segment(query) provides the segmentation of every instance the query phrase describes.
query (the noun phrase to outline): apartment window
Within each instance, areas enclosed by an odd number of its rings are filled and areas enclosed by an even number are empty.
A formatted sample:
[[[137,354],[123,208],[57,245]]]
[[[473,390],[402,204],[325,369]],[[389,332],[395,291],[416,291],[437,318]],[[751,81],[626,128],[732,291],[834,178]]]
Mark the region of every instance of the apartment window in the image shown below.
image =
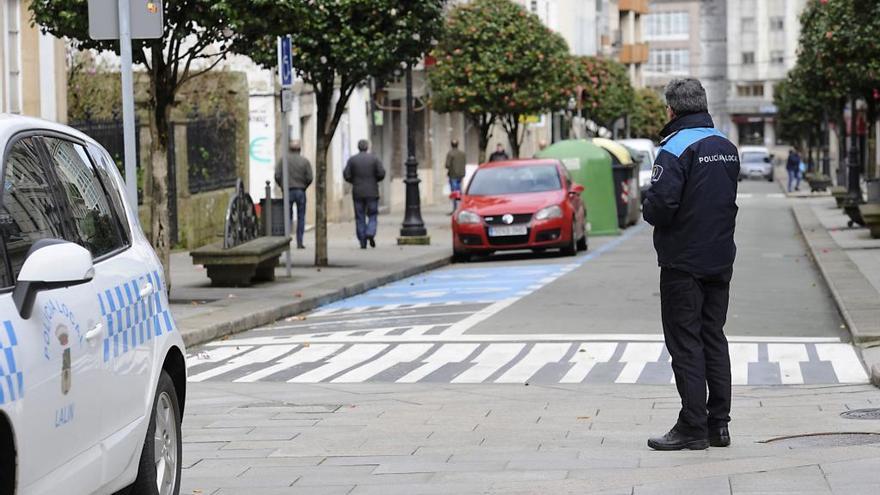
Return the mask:
[[[675,74],[689,74],[690,70],[689,61],[689,49],[650,49],[649,58],[646,70],[651,72],[655,72]]]
[[[741,18],[741,32],[746,33],[752,33],[756,31],[756,25],[755,18],[751,17],[746,18]]]
[[[530,5],[530,11],[535,14],[539,13],[538,12],[538,1],[536,0],[531,0]]]
[[[737,86],[737,96],[746,98],[759,97],[764,97],[764,85],[760,83],[754,83],[752,84],[743,84]]]
[[[770,61],[772,65],[783,65],[785,60],[785,55],[783,50],[772,50],[770,53]]]
[[[7,79],[8,89],[7,94],[8,100],[8,104],[7,108],[10,113],[21,113],[21,97],[20,36],[20,0],[7,0],[6,36],[7,56]]]
[[[743,52],[742,55],[742,64],[745,65],[754,65],[755,61],[755,56],[754,52]]]
[[[769,21],[771,31],[784,31],[784,18],[781,16],[775,16],[770,18],[770,23]]]
[[[688,12],[684,11],[682,12],[659,12],[646,15],[646,39],[650,40],[677,39],[688,39],[690,30]]]

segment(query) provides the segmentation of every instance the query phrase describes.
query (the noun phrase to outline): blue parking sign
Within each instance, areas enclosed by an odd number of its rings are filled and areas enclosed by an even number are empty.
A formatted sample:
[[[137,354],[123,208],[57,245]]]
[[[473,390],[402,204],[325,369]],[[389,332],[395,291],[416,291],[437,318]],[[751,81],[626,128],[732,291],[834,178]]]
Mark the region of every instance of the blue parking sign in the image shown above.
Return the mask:
[[[278,46],[278,58],[279,72],[281,79],[281,86],[284,88],[290,88],[293,84],[293,70],[292,63],[291,40],[289,36],[279,37]]]

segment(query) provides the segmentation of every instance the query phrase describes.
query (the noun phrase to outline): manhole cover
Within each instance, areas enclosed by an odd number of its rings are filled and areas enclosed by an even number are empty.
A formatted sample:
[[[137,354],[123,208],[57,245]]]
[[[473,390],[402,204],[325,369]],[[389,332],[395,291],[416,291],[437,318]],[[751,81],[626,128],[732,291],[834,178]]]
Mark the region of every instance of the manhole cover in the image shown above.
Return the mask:
[[[841,433],[821,433],[781,437],[768,440],[761,443],[771,443],[774,445],[782,445],[790,448],[827,447],[854,446],[880,443],[880,434],[875,433],[857,432],[843,432]]]
[[[880,420],[880,408],[873,408],[871,409],[860,409],[847,411],[840,414],[841,417],[848,419],[869,419]]]

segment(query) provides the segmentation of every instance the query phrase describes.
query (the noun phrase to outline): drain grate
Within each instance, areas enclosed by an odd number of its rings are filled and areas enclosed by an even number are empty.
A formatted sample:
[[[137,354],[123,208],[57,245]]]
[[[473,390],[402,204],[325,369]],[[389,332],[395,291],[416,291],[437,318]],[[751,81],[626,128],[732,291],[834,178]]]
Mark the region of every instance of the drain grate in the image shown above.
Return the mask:
[[[847,411],[840,414],[841,417],[848,419],[857,419],[880,420],[880,408],[872,408],[870,409],[860,409]]]
[[[774,438],[761,442],[776,445],[781,445],[792,449],[797,448],[820,447],[829,447],[852,446],[874,444],[880,443],[880,434],[863,432],[842,432],[840,433],[818,433]]]

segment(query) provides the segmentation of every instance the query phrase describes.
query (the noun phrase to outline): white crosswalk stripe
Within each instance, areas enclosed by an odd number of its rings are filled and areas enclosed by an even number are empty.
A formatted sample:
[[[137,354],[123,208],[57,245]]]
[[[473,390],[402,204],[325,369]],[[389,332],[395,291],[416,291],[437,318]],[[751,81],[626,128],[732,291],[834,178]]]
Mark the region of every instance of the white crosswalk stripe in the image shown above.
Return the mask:
[[[243,383],[255,382],[272,375],[291,368],[300,364],[315,362],[319,361],[329,356],[341,348],[343,344],[320,344],[305,348],[300,351],[280,360],[275,364],[234,380],[236,382],[245,382]]]
[[[426,343],[424,344],[401,344],[386,354],[377,359],[352,370],[332,380],[333,383],[356,383],[364,381],[393,366],[398,363],[409,362],[414,360],[429,350],[432,345]]]
[[[289,380],[290,383],[317,383],[357,364],[373,357],[389,346],[386,344],[356,344],[332,358],[324,365]]]
[[[491,382],[496,383],[524,383],[552,375],[557,383],[671,383],[671,364],[662,342],[521,342],[512,341],[460,342],[435,342],[429,339],[423,342],[396,342],[290,344],[286,343],[252,346],[210,347],[207,355],[188,357],[195,371],[190,381],[227,380],[246,383],[280,379],[295,383],[358,383],[370,380],[401,383],[416,383],[427,379],[458,384]],[[865,383],[869,380],[853,347],[848,343],[810,342],[803,343],[783,342],[737,342],[729,344],[733,385],[764,384],[843,383]],[[541,370],[552,364],[545,374]]]

